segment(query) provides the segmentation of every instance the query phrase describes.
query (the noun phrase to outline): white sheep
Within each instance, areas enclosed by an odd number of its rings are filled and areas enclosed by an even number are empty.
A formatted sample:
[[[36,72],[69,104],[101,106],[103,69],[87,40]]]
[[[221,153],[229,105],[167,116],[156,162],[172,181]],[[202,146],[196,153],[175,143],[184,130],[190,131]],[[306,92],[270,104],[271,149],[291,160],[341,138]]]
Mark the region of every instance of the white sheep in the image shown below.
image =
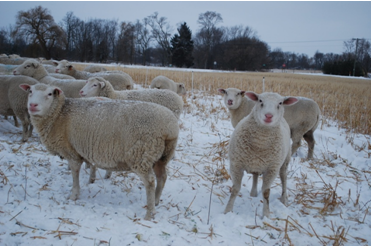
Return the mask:
[[[19,88],[19,85],[26,83],[32,85],[39,83],[35,79],[25,76],[10,76],[2,75],[0,78],[0,114],[7,116],[8,115],[13,115],[15,118],[15,125],[16,123],[16,117],[18,117],[22,124],[22,141],[26,142],[32,133],[33,129],[27,109],[28,92],[27,93]]]
[[[254,174],[256,181],[259,174],[263,174],[262,195],[263,193],[263,216],[269,217],[270,210],[269,203],[270,188],[272,183],[279,173],[282,185],[282,193],[281,200],[283,204],[287,203],[286,183],[287,173],[287,166],[289,162],[291,154],[290,141],[290,130],[288,124],[284,118],[284,106],[293,104],[299,101],[294,97],[283,97],[276,93],[268,93],[256,94],[252,92],[247,92],[246,95],[256,103],[250,114],[241,120],[236,127],[231,137],[229,146],[230,173],[233,184],[231,195],[227,205],[225,209],[225,213],[232,211],[235,200],[240,190],[244,171]],[[251,196],[257,196],[257,182],[253,182]]]
[[[168,108],[152,103],[136,101],[113,100],[102,98],[73,99],[65,97],[63,91],[57,87],[41,84],[31,86],[24,84],[20,87],[29,92],[28,107],[32,123],[39,134],[41,141],[50,153],[61,156],[67,160],[72,171],[73,185],[70,199],[74,200],[78,199],[80,191],[79,180],[79,172],[83,161],[94,164],[99,168],[108,170],[131,171],[137,174],[145,185],[147,200],[147,211],[145,219],[150,220],[155,213],[155,205],[159,204],[161,194],[167,178],[166,165],[173,158],[179,133],[178,120]]]
[[[37,80],[42,83],[47,84],[55,85],[64,91],[65,96],[72,98],[80,98],[79,92],[86,82],[85,80],[67,79],[58,79],[54,77],[50,76],[50,75],[46,70],[43,65],[38,62],[37,60],[33,59],[28,59],[22,64],[17,67],[13,72],[14,75],[23,75],[31,77]]]
[[[116,91],[117,90],[129,90],[133,89],[134,82],[130,75],[121,71],[109,72],[90,73],[85,71],[80,71],[75,68],[73,64],[72,64],[66,60],[63,60],[59,62],[55,72],[69,75],[77,79],[81,79],[85,80],[91,77],[101,77],[107,80],[112,84]]]
[[[183,101],[181,97],[172,91],[168,90],[131,90],[115,91],[110,82],[100,77],[93,77],[88,79],[86,85],[81,89],[80,93],[81,97],[107,97],[111,99],[129,100],[150,102],[158,104],[166,107],[170,109],[174,114],[178,118],[179,118],[183,108]],[[110,178],[112,172],[107,170],[104,178],[106,179]],[[95,175],[90,177],[90,182],[93,183],[95,179]],[[95,171],[91,171],[91,175],[96,173]]]
[[[308,152],[307,159],[312,159],[315,144],[314,135],[313,135],[318,126],[320,118],[320,110],[318,104],[311,99],[303,97],[297,97],[298,101],[296,104],[290,107],[286,107],[284,117],[289,125],[290,126],[292,143],[292,154],[296,153],[297,149],[301,146],[301,139],[304,138],[308,145]],[[242,119],[250,113],[255,103],[245,97],[244,91],[234,88],[230,88],[226,89],[217,89],[223,96],[224,102],[230,113],[232,126],[235,127],[239,122]]]
[[[103,72],[104,72],[108,70],[104,67],[100,65],[99,65],[91,64],[93,65],[88,65],[88,66],[84,68],[84,71],[92,73]]]
[[[186,90],[184,84],[182,83],[177,83],[170,79],[164,76],[161,75],[156,77],[151,81],[150,88],[155,89],[167,89],[175,92],[180,95],[184,95],[186,94]]]
[[[100,77],[92,77],[87,80],[86,84],[80,91],[80,95],[83,97],[107,97],[111,99],[131,100],[142,101],[150,102],[159,104],[168,108],[174,113],[177,118],[179,118],[183,108],[183,101],[181,97],[175,93],[171,91],[167,90],[125,90],[119,91],[114,89],[110,82]]]

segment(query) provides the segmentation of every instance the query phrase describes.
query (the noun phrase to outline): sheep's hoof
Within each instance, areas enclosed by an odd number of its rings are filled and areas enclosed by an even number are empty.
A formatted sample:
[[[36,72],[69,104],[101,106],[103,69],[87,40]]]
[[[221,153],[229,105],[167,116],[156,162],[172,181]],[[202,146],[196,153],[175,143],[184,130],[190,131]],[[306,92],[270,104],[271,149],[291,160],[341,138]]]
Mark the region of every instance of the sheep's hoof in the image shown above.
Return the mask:
[[[155,213],[153,212],[147,211],[146,215],[144,219],[147,220],[155,219],[154,218]]]
[[[68,198],[71,200],[76,201],[78,199],[79,195],[80,194],[76,193],[73,192]]]
[[[281,202],[286,206],[287,206],[287,197],[283,197],[283,195],[280,199]]]
[[[253,197],[257,197],[257,190],[255,191],[251,191],[250,196]]]

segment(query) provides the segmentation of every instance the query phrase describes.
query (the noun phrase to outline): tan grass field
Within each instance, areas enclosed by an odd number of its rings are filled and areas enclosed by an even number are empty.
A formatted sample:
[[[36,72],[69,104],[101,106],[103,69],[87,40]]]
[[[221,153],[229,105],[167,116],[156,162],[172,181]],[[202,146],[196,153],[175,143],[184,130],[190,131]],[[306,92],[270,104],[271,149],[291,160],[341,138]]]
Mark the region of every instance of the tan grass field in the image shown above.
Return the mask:
[[[218,94],[217,88],[229,88],[233,87],[248,91],[253,91],[260,94],[264,91],[276,92],[282,95],[300,96],[304,97],[311,98],[317,102],[322,112],[323,120],[323,125],[327,119],[337,121],[339,126],[346,129],[352,133],[371,134],[371,80],[365,79],[346,77],[326,76],[310,74],[305,74],[269,72],[205,72],[170,69],[142,68],[135,68],[115,66],[108,66],[107,70],[120,70],[126,72],[134,79],[135,83],[139,84],[146,88],[150,85],[152,79],[159,75],[163,75],[168,77],[176,82],[183,82],[186,88],[190,93],[193,90],[202,90],[211,95]],[[86,67],[82,64],[81,68],[77,67],[79,69]],[[188,92],[188,96],[192,95]]]

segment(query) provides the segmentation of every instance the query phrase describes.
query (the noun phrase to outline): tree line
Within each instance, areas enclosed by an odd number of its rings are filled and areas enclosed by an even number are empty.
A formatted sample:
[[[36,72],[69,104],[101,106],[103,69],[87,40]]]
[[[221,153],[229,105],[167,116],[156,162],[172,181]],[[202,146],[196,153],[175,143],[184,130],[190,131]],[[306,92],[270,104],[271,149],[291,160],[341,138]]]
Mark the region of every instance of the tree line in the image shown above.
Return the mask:
[[[84,21],[75,16],[73,12],[68,12],[59,24],[55,23],[54,19],[49,10],[40,5],[27,11],[21,11],[17,13],[15,25],[0,29],[0,53],[17,54],[27,57],[44,57],[48,59],[67,59],[73,61],[89,62],[133,64],[212,69],[249,71],[264,71],[275,68],[296,69],[310,69],[323,70],[323,73],[349,75],[352,71],[356,76],[365,75],[371,71],[370,42],[364,39],[344,41],[345,50],[343,54],[324,53],[316,52],[312,58],[307,55],[290,52],[284,52],[280,49],[271,50],[267,43],[259,39],[255,31],[248,26],[222,27],[223,19],[219,13],[208,11],[199,15],[197,22],[200,27],[194,36],[185,21],[174,32],[166,17],[160,17],[157,12],[134,22],[119,22],[115,20],[92,19]]]

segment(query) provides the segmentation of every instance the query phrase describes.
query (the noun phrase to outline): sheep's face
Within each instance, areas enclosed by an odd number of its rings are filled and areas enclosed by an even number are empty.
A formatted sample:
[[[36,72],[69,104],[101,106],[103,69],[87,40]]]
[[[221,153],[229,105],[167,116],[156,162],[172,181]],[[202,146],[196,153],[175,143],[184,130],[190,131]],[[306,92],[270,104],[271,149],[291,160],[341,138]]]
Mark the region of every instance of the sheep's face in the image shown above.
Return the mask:
[[[252,111],[256,121],[258,123],[265,126],[275,126],[279,124],[283,117],[284,113],[284,105],[291,105],[297,103],[298,99],[294,97],[284,97],[276,93],[268,93],[256,94],[252,92],[246,92],[246,96],[252,100],[256,103],[254,108]]]
[[[36,74],[38,69],[40,65],[40,63],[35,60],[31,59],[30,60],[26,60],[23,64],[19,65],[13,72],[14,75],[22,75],[32,77]]]
[[[63,92],[58,88],[53,86],[49,86],[42,84],[32,85],[32,86],[25,84],[23,84],[19,87],[29,93],[28,101],[27,105],[28,111],[31,116],[40,117],[41,117],[47,114],[53,101],[55,97],[61,95]]]
[[[223,99],[226,106],[229,110],[234,110],[238,108],[241,104],[244,96],[245,91],[240,90],[235,88],[229,88],[227,89],[218,89],[218,90],[222,95],[223,93]]]
[[[56,67],[56,73],[67,74],[67,75],[71,75],[72,69],[73,71],[73,67],[67,60],[63,60],[57,63],[59,64]]]
[[[102,89],[105,85],[106,84],[102,81],[98,79],[93,77],[94,78],[90,78],[86,81],[86,85],[80,90],[80,96],[83,97],[95,97],[100,95],[101,88]]]
[[[178,89],[177,87],[177,93],[181,95],[185,95],[186,94],[186,90],[184,84],[182,83],[178,83],[177,85]]]

